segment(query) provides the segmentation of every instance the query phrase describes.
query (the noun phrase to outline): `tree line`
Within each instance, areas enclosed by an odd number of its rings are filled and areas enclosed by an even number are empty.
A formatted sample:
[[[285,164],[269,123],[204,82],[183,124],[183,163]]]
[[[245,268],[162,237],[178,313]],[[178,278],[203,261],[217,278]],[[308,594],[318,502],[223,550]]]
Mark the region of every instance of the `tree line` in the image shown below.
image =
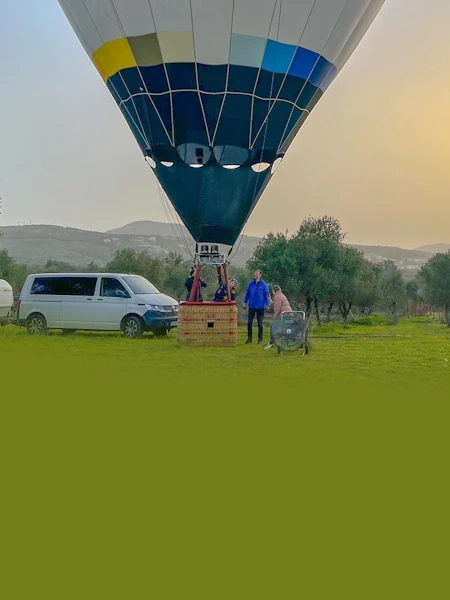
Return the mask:
[[[292,236],[287,233],[268,234],[258,245],[249,263],[250,268],[261,268],[268,283],[279,285],[296,306],[305,310],[309,319],[314,314],[319,326],[324,318],[327,322],[337,313],[346,325],[354,311],[368,315],[376,311],[384,311],[395,323],[400,315],[405,314],[408,301],[415,302],[426,302],[445,311],[446,321],[450,326],[450,253],[436,255],[423,266],[414,281],[405,282],[401,272],[392,260],[377,264],[367,260],[361,251],[344,244],[345,234],[338,219],[326,216],[321,218],[306,218]]]
[[[147,252],[128,248],[116,251],[111,260],[106,266],[101,266],[92,261],[86,265],[74,265],[60,260],[48,260],[45,265],[33,265],[29,266],[17,263],[5,250],[0,250],[0,279],[6,279],[13,287],[16,294],[20,292],[28,274],[37,272],[54,273],[92,273],[97,272],[128,273],[140,275],[146,278],[162,291],[180,301],[185,299],[187,290],[184,284],[189,274],[192,262],[184,260],[182,256],[176,253],[169,253],[166,258],[151,257]],[[202,278],[207,282],[207,287],[203,295],[205,300],[212,299],[217,288],[217,272],[213,269],[203,269]],[[240,282],[247,282],[251,276],[246,270],[231,266],[229,276],[238,278]]]
[[[444,312],[446,321],[450,326],[450,253],[435,255],[422,267],[415,280],[406,282],[394,262],[386,261],[380,264],[369,262],[360,251],[344,244],[345,234],[338,219],[326,216],[321,218],[306,218],[292,236],[287,233],[268,234],[258,245],[246,268],[230,267],[230,276],[239,278],[238,299],[244,295],[246,286],[256,268],[262,269],[264,278],[270,285],[279,285],[295,307],[306,311],[308,319],[315,315],[317,322],[328,321],[337,316],[346,324],[355,313],[369,315],[378,310],[388,314],[394,323],[405,312],[408,302],[420,303],[425,302]],[[165,258],[151,257],[147,252],[126,248],[115,253],[109,263],[104,268],[92,261],[87,265],[74,265],[56,260],[50,260],[43,266],[28,267],[15,261],[6,250],[0,250],[0,278],[8,280],[17,294],[20,290],[28,274],[34,272],[119,272],[143,275],[162,291],[180,301],[186,297],[185,281],[193,264],[175,253],[171,253]],[[208,285],[204,295],[205,300],[213,298],[217,285],[217,276],[214,269],[204,269],[202,275]]]

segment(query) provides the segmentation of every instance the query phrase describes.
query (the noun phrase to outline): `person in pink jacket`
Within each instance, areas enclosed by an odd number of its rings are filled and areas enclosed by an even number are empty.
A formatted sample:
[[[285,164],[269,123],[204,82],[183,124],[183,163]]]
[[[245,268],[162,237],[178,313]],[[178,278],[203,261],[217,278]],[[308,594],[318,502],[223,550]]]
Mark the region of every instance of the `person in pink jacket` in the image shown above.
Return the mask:
[[[286,296],[282,292],[281,288],[278,286],[274,286],[273,289],[274,297],[273,302],[274,318],[276,318],[284,312],[292,312],[292,309]],[[271,338],[269,343],[265,349],[271,349],[274,345],[274,341],[271,334]]]

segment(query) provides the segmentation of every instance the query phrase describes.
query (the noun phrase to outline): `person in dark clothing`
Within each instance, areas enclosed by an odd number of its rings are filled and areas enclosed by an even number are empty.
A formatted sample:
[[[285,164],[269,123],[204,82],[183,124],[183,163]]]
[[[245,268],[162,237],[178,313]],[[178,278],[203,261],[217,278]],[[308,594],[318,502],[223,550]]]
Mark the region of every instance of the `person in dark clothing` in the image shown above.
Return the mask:
[[[272,304],[270,297],[269,288],[267,284],[262,278],[262,272],[259,270],[255,270],[254,279],[249,283],[247,289],[243,305],[245,309],[248,304],[249,313],[248,314],[248,338],[246,343],[248,344],[252,343],[252,337],[253,323],[255,316],[257,317],[258,329],[258,344],[262,344],[263,340],[263,322],[265,309]]]
[[[213,302],[223,302],[228,301],[228,295],[226,285],[227,284],[221,283],[215,293]],[[229,281],[230,287],[230,293],[231,301],[234,302],[236,298],[236,287],[237,279],[235,278]]]
[[[234,278],[230,280],[230,291],[231,301],[236,301],[236,293],[237,295],[236,285],[238,284],[238,280],[235,278]]]
[[[195,267],[191,268],[189,277],[185,280],[185,286],[188,291],[186,297],[186,301],[189,301],[190,299],[191,292],[194,281]],[[203,302],[202,294],[201,292],[201,288],[206,288],[207,286],[206,282],[200,279],[199,284],[197,288],[196,298],[194,298],[194,301],[199,302]]]
[[[227,290],[225,284],[221,283],[215,293],[215,295],[213,301],[216,302],[223,302],[227,300]]]

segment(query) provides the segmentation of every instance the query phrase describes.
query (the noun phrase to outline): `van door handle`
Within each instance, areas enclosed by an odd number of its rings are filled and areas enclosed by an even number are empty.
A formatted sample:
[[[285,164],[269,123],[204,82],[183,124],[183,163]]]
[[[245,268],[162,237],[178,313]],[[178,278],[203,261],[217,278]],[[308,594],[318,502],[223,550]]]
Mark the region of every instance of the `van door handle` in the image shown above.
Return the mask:
[[[97,301],[103,301],[103,298],[98,298]]]
[[[92,298],[87,298],[87,301],[92,301]]]

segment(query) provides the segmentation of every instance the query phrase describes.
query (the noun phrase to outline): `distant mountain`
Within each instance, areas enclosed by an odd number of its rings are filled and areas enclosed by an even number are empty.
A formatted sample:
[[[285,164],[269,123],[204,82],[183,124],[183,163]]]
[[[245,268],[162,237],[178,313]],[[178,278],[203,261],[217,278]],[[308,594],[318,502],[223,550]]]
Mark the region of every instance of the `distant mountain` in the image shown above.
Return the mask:
[[[173,237],[180,236],[179,227],[181,227],[184,234],[190,238],[191,237],[187,229],[182,225],[180,226],[167,223],[144,220],[145,221],[138,221],[130,223],[119,228],[107,231],[106,234],[118,235],[156,236]]]
[[[416,248],[417,251],[428,252],[434,254],[432,255],[439,253],[445,253],[450,250],[450,244],[446,244],[442,243],[444,244],[435,244],[422,246],[418,248]]]
[[[403,249],[398,247],[378,246],[373,246],[351,245],[353,247],[361,251],[369,261],[376,263],[380,263],[388,260],[393,261],[402,272],[406,279],[411,279],[417,274],[423,264],[425,264],[433,255],[433,253],[416,250]]]
[[[172,224],[150,221],[137,221],[116,229],[110,230],[106,232],[108,235],[119,236],[123,235],[145,237],[161,237],[173,241],[177,239],[183,245],[187,244],[190,249],[195,248],[195,242],[187,229],[184,225]],[[236,243],[236,254],[233,259],[233,263],[237,266],[244,266],[253,253],[261,238],[248,236],[243,235]]]
[[[2,228],[4,235],[0,237],[0,249],[5,248],[17,261],[34,267],[43,266],[49,260],[57,260],[67,262],[75,266],[83,266],[93,261],[103,267],[109,262],[115,251],[128,247],[146,251],[152,256],[163,258],[171,252],[179,253],[188,261],[191,257],[190,252],[194,247],[194,240],[183,226],[181,236],[179,227],[164,223],[148,221],[139,221],[104,233],[49,225],[12,226]],[[439,244],[434,246],[428,246],[423,249],[409,250],[393,247],[352,245],[364,253],[367,259],[376,263],[392,259],[407,277],[413,277],[424,263],[428,261],[436,252],[448,247]],[[236,266],[244,266],[253,253],[260,239],[256,237],[243,236],[233,261]],[[423,251],[429,247],[432,251]],[[185,239],[188,245],[189,251],[186,247]]]
[[[415,262],[415,261],[420,262],[426,261],[433,256],[433,253],[424,251],[404,249],[397,247],[381,246],[349,245],[363,252],[366,258],[374,262],[381,262],[387,260],[391,260],[397,263],[400,263],[404,261]]]
[[[187,260],[192,258],[191,253],[194,247],[194,242],[186,230],[183,238],[178,229],[172,228],[169,224],[149,222],[135,223],[120,229],[127,231],[141,231],[137,234],[108,232],[104,233],[50,225],[31,225],[2,227],[3,234],[0,238],[0,249],[5,248],[16,261],[33,266],[43,266],[49,260],[59,260],[78,266],[86,265],[93,260],[102,267],[110,261],[115,251],[129,247],[138,250],[145,250],[153,257],[166,258],[171,251],[180,254]],[[258,243],[259,239],[244,236],[233,261],[236,266],[244,266]]]

